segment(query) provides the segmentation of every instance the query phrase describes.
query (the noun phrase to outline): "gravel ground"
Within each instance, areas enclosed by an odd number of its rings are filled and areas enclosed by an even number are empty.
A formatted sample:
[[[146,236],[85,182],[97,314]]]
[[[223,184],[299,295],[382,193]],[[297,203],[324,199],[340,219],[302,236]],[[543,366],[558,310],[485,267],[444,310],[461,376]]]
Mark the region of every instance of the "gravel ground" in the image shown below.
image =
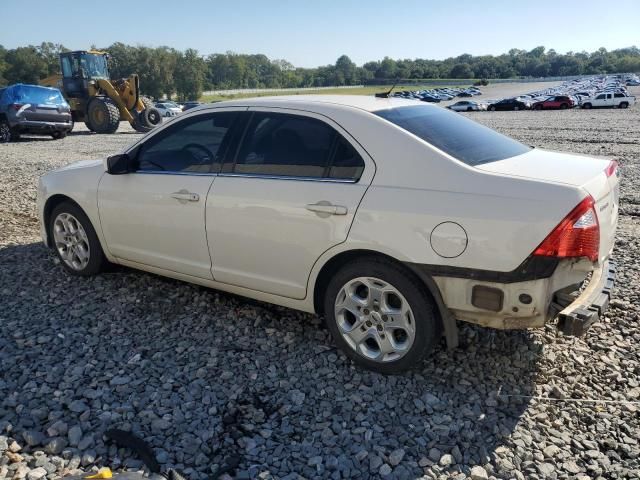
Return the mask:
[[[470,113],[472,118],[533,145],[561,150],[619,157],[623,171],[622,208],[615,256],[620,265],[617,289],[606,318],[581,339],[562,338],[552,327],[528,332],[504,332],[462,325],[460,348],[450,353],[442,346],[416,370],[399,376],[383,376],[355,368],[334,346],[318,317],[251,301],[125,268],[89,279],[69,277],[40,242],[34,209],[37,177],[52,168],[77,160],[113,154],[138,137],[122,124],[121,133],[109,136],[91,134],[80,127],[64,140],[28,138],[18,143],[0,146],[0,452],[0,478],[54,479],[69,472],[100,466],[139,469],[142,463],[130,452],[106,443],[101,434],[112,426],[132,430],[151,443],[163,467],[181,468],[189,479],[215,478],[224,471],[236,478],[390,478],[619,479],[640,477],[640,333],[637,327],[640,311],[639,241],[640,219],[640,106],[625,110]]]

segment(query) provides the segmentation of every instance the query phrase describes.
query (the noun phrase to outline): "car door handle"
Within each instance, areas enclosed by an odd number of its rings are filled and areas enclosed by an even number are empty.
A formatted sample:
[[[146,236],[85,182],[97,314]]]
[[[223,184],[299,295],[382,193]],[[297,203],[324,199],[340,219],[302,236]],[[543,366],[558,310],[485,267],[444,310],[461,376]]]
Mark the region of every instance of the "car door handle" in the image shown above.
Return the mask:
[[[335,205],[329,203],[329,202],[324,201],[314,204],[310,204],[306,205],[306,209],[313,212],[321,214],[330,215],[347,215],[347,208],[343,206]]]
[[[182,191],[171,193],[171,197],[182,202],[188,201],[192,202],[196,202],[199,201],[199,195],[196,193],[189,192],[185,190],[180,190]]]

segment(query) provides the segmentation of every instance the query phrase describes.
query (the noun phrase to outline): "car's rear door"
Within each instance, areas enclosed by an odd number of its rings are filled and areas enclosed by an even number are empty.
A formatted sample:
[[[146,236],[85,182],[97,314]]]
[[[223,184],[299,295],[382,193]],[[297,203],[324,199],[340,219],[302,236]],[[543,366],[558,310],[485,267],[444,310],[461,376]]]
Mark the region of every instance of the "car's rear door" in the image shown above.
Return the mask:
[[[201,278],[211,279],[211,260],[206,236],[205,219],[206,198],[230,144],[239,110],[235,109],[216,109],[215,112],[205,111],[173,123],[149,138],[131,152],[137,166],[135,172],[122,175],[103,175],[99,184],[98,203],[102,228],[109,251],[117,258]]]
[[[313,265],[323,252],[346,239],[357,208],[373,176],[375,166],[360,146],[338,125],[324,116],[299,110],[252,108],[247,112],[246,131],[232,162],[225,164],[208,197],[206,210],[207,234],[213,265],[212,271],[215,281],[282,296],[301,299],[305,297],[308,278]]]

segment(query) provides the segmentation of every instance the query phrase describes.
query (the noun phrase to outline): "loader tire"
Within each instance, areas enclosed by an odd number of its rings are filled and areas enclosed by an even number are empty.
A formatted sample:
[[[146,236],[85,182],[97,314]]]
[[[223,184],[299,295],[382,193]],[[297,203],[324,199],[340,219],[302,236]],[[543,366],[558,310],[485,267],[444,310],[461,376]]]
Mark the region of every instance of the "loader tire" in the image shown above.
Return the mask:
[[[95,97],[90,102],[88,108],[88,120],[87,122],[90,130],[103,134],[109,134],[113,133],[118,129],[120,120],[120,113],[116,104],[110,98],[104,97]]]
[[[146,108],[141,112],[137,113],[135,122],[134,122],[133,126],[136,131],[143,133],[147,133],[162,123],[163,118],[160,112],[152,104],[150,105],[145,102],[146,99],[142,98]]]

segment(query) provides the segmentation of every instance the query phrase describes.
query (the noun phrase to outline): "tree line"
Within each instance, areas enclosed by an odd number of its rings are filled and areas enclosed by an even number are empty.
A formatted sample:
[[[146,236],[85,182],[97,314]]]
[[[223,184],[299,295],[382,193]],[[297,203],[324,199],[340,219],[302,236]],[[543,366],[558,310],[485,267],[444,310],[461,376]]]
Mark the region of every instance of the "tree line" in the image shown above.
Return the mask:
[[[271,59],[261,54],[218,53],[204,56],[194,49],[181,51],[165,46],[160,47],[132,46],[118,42],[101,49],[110,53],[109,66],[112,78],[125,77],[132,73],[140,74],[143,93],[156,98],[175,95],[182,99],[197,99],[204,90],[254,88],[292,88],[387,83],[396,79],[410,80],[429,79],[483,79],[580,75],[631,72],[640,72],[640,50],[636,46],[608,51],[602,47],[594,52],[570,52],[562,54],[542,46],[529,50],[511,49],[506,54],[475,56],[466,54],[441,60],[419,59],[394,59],[387,57],[358,66],[346,55],[340,56],[334,64],[312,68],[296,67],[286,60]],[[0,85],[16,83],[34,83],[59,71],[58,53],[69,50],[63,45],[45,42],[40,45],[5,49],[0,44]]]

